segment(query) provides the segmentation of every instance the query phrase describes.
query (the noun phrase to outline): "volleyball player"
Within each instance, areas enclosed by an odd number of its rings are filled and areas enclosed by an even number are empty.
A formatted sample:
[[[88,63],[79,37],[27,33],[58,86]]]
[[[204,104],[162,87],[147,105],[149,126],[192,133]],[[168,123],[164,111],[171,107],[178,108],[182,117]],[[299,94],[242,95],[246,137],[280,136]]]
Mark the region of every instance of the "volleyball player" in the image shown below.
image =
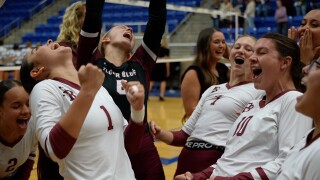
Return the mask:
[[[318,168],[320,159],[320,136],[319,117],[320,101],[319,97],[320,87],[320,58],[316,59],[310,65],[306,66],[303,70],[305,76],[302,80],[303,84],[307,85],[307,89],[303,96],[297,97],[297,103],[295,107],[297,111],[303,114],[312,118],[315,126],[312,130],[307,133],[305,137],[290,150],[286,159],[282,165],[278,175],[277,179],[281,180],[302,179],[300,180],[315,179],[320,179],[320,172]]]
[[[252,71],[254,75],[253,81],[255,88],[263,90],[267,93],[262,99],[254,100],[247,104],[244,109],[231,128],[228,134],[225,151],[221,158],[212,166],[200,172],[192,174],[188,172],[184,174],[176,176],[176,179],[185,179],[187,177],[191,179],[200,179],[205,178],[218,179],[275,179],[276,175],[290,148],[300,140],[306,132],[310,130],[312,126],[312,121],[307,117],[295,111],[296,98],[302,94],[295,89],[299,89],[301,78],[301,72],[300,53],[299,48],[296,42],[282,35],[275,33],[270,33],[265,35],[257,41],[254,47],[254,53],[250,58]]]
[[[81,31],[78,47],[78,66],[91,62],[99,67],[105,73],[105,77],[103,85],[108,91],[113,98],[115,102],[119,107],[125,118],[129,120],[130,114],[130,105],[125,95],[125,92],[120,82],[123,79],[127,81],[139,81],[143,85],[145,89],[149,89],[151,72],[155,65],[158,52],[160,48],[160,43],[164,32],[166,21],[166,0],[150,0],[149,9],[149,19],[143,37],[142,43],[135,52],[132,52],[134,45],[134,35],[131,28],[124,25],[118,25],[113,27],[105,34],[100,38],[102,23],[102,13],[104,5],[104,0],[94,1],[87,0],[86,5],[86,13],[83,27]],[[139,152],[129,155],[136,178],[140,180],[158,179],[162,180],[165,178],[161,162],[156,148],[153,142],[153,138],[149,130],[148,125],[146,125],[143,140]],[[146,115],[144,121],[147,122],[147,97],[144,102]],[[148,91],[145,91],[145,96],[148,97]]]
[[[0,179],[13,180],[19,179],[20,180],[28,180],[33,167],[34,161],[36,154],[37,142],[35,132],[34,122],[30,120],[31,116],[29,105],[29,94],[24,89],[19,81],[13,80],[5,80],[0,82]]]
[[[218,85],[213,85],[204,92],[195,110],[180,131],[171,132],[163,130],[153,122],[150,123],[151,128],[156,138],[168,144],[176,146],[184,146],[179,156],[177,167],[175,174],[176,175],[189,171],[194,173],[202,170],[215,163],[221,156],[223,154],[226,141],[227,134],[230,128],[242,110],[249,101],[256,99],[263,95],[263,91],[256,90],[253,86],[249,58],[253,51],[253,46],[256,42],[255,38],[248,36],[244,36],[237,39],[230,51],[231,73],[229,82]]]
[[[288,31],[288,37],[296,41],[300,38],[299,43],[301,55],[301,61],[306,65],[311,63],[311,61],[320,57],[320,19],[319,12],[320,14],[320,9],[314,9],[312,10],[311,10],[304,16],[298,29],[294,27],[290,28]]]
[[[90,64],[81,67],[78,72],[74,66],[72,60],[72,52],[71,48],[62,46],[50,40],[44,45],[32,50],[27,56],[20,69],[20,75],[23,86],[30,92],[30,105],[36,125],[38,139],[42,148],[47,156],[59,164],[59,173],[66,179],[134,179],[134,174],[127,153],[133,153],[139,148],[141,139],[144,131],[144,87],[138,82],[123,82],[123,86],[131,106],[131,117],[132,121],[128,124],[121,112],[106,89],[101,86],[104,79],[104,75],[100,68]]]
[[[59,34],[57,38],[57,42],[61,45],[69,47],[72,49],[73,58],[73,62],[76,68],[77,59],[76,56],[77,52],[77,48],[80,34],[81,27],[83,26],[84,18],[86,9],[85,6],[85,2],[81,1],[77,1],[72,4],[68,7],[67,7],[63,16],[62,24],[60,25],[60,29]]]

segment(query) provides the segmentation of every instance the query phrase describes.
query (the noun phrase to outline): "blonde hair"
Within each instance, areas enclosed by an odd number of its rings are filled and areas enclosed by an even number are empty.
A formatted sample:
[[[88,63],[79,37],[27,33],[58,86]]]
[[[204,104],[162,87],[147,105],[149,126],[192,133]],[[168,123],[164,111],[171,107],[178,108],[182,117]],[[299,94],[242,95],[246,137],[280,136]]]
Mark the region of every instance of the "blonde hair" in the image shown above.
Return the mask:
[[[101,38],[98,45],[98,49],[103,56],[105,56],[105,48],[102,42],[102,38],[103,39],[109,36],[110,32],[112,29],[112,28],[108,30]]]
[[[78,44],[80,33],[81,28],[80,19],[83,15],[84,16],[83,12],[79,11],[82,9],[80,8],[85,6],[85,2],[83,2],[79,1],[74,3],[66,9],[65,14],[64,14],[62,23],[60,27],[60,32],[57,38],[57,42],[70,41],[72,45],[73,46]]]

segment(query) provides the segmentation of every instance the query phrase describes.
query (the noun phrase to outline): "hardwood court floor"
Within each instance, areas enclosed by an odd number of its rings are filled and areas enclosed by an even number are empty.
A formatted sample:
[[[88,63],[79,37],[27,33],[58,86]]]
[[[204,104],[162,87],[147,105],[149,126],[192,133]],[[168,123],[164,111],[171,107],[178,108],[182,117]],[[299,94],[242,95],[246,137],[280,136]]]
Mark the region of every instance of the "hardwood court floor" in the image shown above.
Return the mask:
[[[166,97],[164,101],[158,101],[158,97],[154,97],[150,96],[148,104],[148,115],[149,121],[155,121],[162,129],[167,130],[180,130],[182,126],[181,119],[184,113],[182,105],[182,99],[178,98]],[[176,147],[170,146],[166,144],[156,140],[155,144],[157,148],[163,164],[164,172],[165,170],[166,179],[169,180],[173,179],[173,176],[177,165],[176,161],[179,154],[181,150],[181,147]],[[36,169],[36,162],[34,168],[31,174],[30,180],[37,180]]]

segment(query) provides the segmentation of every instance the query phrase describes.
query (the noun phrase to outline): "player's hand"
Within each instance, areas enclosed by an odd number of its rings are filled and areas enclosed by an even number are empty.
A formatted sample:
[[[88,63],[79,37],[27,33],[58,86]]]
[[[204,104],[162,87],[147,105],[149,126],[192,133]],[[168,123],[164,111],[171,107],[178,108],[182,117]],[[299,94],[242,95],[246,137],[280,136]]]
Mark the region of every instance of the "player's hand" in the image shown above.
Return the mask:
[[[81,87],[81,91],[82,90],[92,93],[97,93],[98,91],[101,87],[105,76],[101,69],[96,66],[91,64],[91,63],[86,64],[88,65],[82,65],[79,70],[78,72],[78,76],[80,83]]]
[[[299,36],[298,29],[296,29],[293,25],[292,27],[288,29],[288,38],[289,38],[297,42]]]
[[[312,33],[309,28],[308,26],[307,28],[303,33],[303,34],[300,38],[300,44],[299,42],[300,50],[300,55],[301,59],[304,64],[310,64],[310,63],[315,55],[315,49],[313,49],[313,44]]]
[[[174,180],[192,180],[193,178],[192,174],[188,171],[189,172],[183,173],[185,174],[178,175],[174,177]]]
[[[300,48],[300,56],[303,63],[307,65],[308,64],[310,64],[313,59],[314,58],[316,54],[320,54],[320,46],[314,47],[313,40],[312,32],[311,31],[309,27],[307,27],[307,28],[303,33],[303,34],[300,38],[300,44],[299,42]]]
[[[150,129],[154,137],[157,138],[157,134],[158,136],[160,134],[162,130],[160,126],[157,125],[154,121],[150,121],[149,124]]]
[[[121,81],[121,82],[124,89],[126,93],[127,98],[133,109],[138,111],[142,109],[143,109],[144,105],[145,95],[145,90],[142,84],[138,81],[133,81],[127,82],[124,80]]]

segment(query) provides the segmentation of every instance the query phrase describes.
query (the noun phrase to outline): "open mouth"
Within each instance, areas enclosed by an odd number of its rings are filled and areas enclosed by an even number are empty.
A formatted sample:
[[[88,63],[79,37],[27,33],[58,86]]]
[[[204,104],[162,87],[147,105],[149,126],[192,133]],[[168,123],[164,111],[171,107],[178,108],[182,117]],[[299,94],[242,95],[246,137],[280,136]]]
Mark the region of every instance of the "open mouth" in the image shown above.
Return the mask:
[[[262,72],[262,69],[256,68],[258,69],[252,69],[252,72],[254,76],[255,77],[259,76]]]
[[[17,123],[20,128],[27,128],[28,122],[29,122],[29,118],[25,118],[21,119],[17,119]]]
[[[235,63],[240,65],[244,63],[244,59],[240,58],[241,57],[236,57],[235,59]]]
[[[128,33],[124,33],[123,37],[127,38],[127,39],[131,40],[131,35]]]

